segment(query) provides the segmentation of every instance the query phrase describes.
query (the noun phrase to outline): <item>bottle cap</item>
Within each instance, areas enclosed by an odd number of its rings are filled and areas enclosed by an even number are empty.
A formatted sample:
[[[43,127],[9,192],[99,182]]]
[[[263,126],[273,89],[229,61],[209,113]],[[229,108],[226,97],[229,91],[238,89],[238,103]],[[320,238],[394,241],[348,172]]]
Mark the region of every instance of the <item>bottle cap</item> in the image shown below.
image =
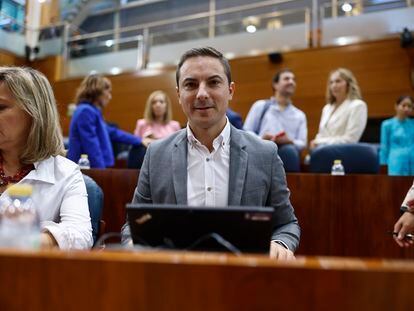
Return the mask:
[[[341,164],[341,160],[340,159],[336,159],[335,161],[334,159],[334,164]]]
[[[14,184],[7,188],[7,193],[11,196],[31,196],[32,192],[33,192],[33,188],[31,185],[23,184]]]
[[[81,158],[88,158],[88,154],[81,154]]]

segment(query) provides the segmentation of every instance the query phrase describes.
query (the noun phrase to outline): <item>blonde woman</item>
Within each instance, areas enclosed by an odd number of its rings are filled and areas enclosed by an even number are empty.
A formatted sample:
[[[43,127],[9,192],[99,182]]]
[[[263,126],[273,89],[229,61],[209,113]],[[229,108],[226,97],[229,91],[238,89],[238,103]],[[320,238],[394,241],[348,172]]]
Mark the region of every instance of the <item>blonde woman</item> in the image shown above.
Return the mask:
[[[319,127],[319,131],[314,140],[310,141],[310,150],[320,145],[354,143],[359,141],[365,128],[367,121],[367,104],[361,98],[361,93],[356,79],[350,70],[343,68],[339,68],[331,72],[328,80],[326,93],[327,103],[323,109]]]
[[[180,126],[178,122],[172,120],[172,115],[171,102],[166,93],[160,90],[158,90],[151,93],[147,100],[144,115],[144,119],[138,119],[134,133],[135,136],[143,138],[143,144],[147,147],[152,141],[166,137],[180,129]]]
[[[92,247],[92,231],[85,184],[78,165],[63,157],[64,150],[59,118],[52,89],[47,79],[40,73],[30,68],[8,67],[0,67],[0,191],[2,196],[7,186],[12,183],[32,185],[33,189],[32,199],[38,211],[42,229],[41,240],[41,248],[57,247],[64,249],[84,249]]]

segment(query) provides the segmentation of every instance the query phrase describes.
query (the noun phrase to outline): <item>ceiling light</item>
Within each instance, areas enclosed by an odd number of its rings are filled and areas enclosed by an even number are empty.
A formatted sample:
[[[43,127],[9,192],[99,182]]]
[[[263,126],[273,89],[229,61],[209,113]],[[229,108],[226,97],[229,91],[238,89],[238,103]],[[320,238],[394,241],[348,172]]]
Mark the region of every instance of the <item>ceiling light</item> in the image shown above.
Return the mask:
[[[347,3],[344,3],[341,7],[341,9],[345,12],[351,12],[352,10],[353,9],[351,4],[346,2]]]
[[[114,67],[110,69],[110,73],[113,75],[117,75],[117,74],[121,73],[121,69],[117,67]]]
[[[250,33],[252,33],[256,32],[258,25],[259,27],[260,22],[259,18],[255,16],[251,16],[244,18],[242,21],[243,26],[244,26],[246,31]]]
[[[342,46],[343,45],[349,44],[347,43],[349,42],[348,39],[345,37],[340,37],[336,39],[336,42],[337,44]]]
[[[246,31],[249,33],[255,33],[257,29],[255,25],[249,25],[246,27]]]
[[[231,52],[228,52],[223,55],[228,59],[232,59],[235,58],[235,53]]]

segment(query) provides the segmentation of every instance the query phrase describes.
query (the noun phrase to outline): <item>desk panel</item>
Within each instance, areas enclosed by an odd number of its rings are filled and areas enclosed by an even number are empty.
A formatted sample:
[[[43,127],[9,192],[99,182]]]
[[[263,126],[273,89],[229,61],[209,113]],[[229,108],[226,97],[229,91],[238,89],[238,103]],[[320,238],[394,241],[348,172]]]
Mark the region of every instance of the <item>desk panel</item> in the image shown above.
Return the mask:
[[[360,310],[412,310],[412,281],[414,277],[414,262],[306,257],[292,263],[278,263],[265,257],[249,256],[238,257],[222,254],[184,253],[126,253],[92,252],[79,253],[47,252],[29,254],[0,251],[0,306],[2,310],[43,310],[158,310],[216,310]]]
[[[356,175],[334,176],[323,174],[288,174],[287,179],[291,194],[291,200],[302,229],[301,243],[297,254],[312,255],[347,256],[393,258],[414,258],[414,249],[400,249],[387,232],[392,230],[395,223],[399,216],[399,207],[407,191],[412,184],[412,177],[393,177],[385,175]]]

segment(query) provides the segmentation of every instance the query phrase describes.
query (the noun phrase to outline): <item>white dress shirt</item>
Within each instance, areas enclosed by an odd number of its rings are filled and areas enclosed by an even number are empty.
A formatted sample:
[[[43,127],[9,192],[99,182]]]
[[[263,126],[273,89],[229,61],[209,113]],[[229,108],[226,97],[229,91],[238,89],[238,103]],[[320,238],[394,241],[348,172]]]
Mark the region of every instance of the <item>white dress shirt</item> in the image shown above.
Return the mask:
[[[314,141],[318,144],[337,144],[354,143],[358,142],[362,135],[367,122],[367,106],[365,102],[356,98],[355,100],[346,100],[336,108],[335,105],[329,104],[325,105],[323,109],[318,133]]]
[[[42,231],[47,231],[52,234],[61,249],[86,249],[91,247],[93,243],[91,223],[88,205],[86,187],[78,165],[71,161],[61,156],[55,156],[39,162],[34,163],[35,168],[17,184],[28,184],[33,186],[32,200],[38,212],[41,224]]]
[[[288,137],[292,140],[294,144],[299,150],[303,150],[307,144],[307,124],[306,115],[291,103],[289,103],[283,110],[273,96],[270,100],[260,100],[255,102],[252,106],[247,116],[243,127],[244,130],[254,132],[258,130],[258,136],[263,137],[264,134],[270,134],[274,135],[280,133],[281,131],[285,131]],[[263,113],[266,105],[269,101],[272,103],[264,114],[262,120],[261,119]]]
[[[206,146],[202,145],[200,141],[196,139],[188,124],[187,126],[187,142],[188,146],[187,163],[187,204],[190,206],[228,206],[229,174],[230,148],[230,124],[227,119],[226,125],[220,135],[215,138],[213,142],[213,150],[211,153]]]

